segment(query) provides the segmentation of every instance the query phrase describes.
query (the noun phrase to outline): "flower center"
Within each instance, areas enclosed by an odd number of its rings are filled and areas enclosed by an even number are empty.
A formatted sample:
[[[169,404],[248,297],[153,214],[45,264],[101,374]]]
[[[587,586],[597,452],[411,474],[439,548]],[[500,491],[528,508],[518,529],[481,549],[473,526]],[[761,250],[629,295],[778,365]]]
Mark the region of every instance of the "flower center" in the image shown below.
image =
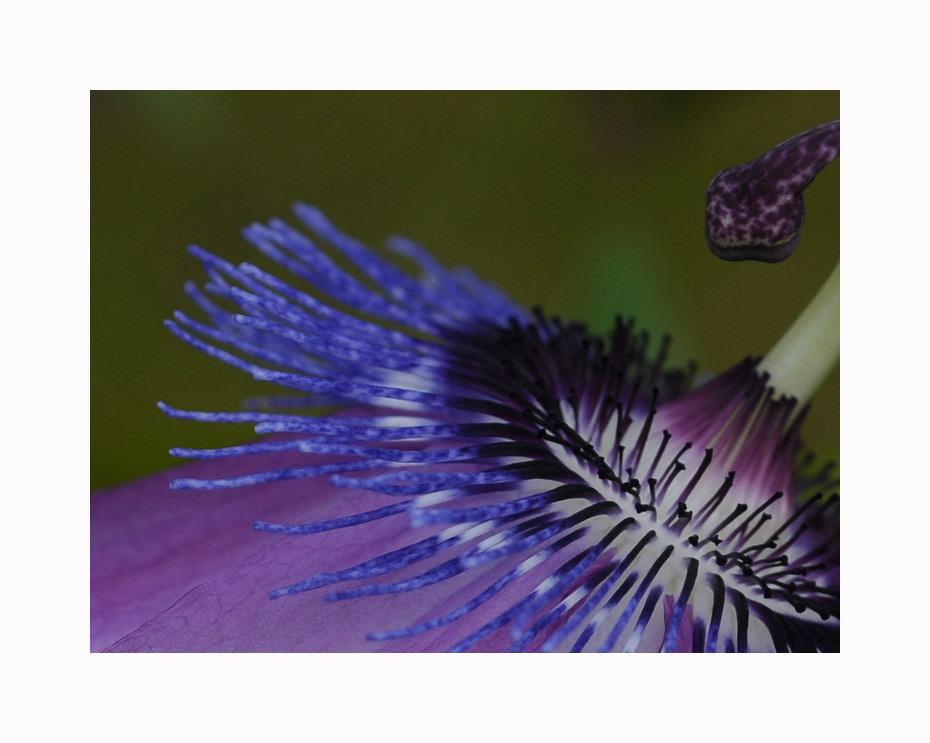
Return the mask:
[[[717,617],[701,631],[717,634],[723,622],[743,626],[742,637],[755,647],[764,646],[772,628],[761,619],[765,612],[810,612],[833,625],[837,611],[830,593],[803,577],[824,567],[817,559],[835,546],[832,534],[820,542],[811,536],[825,511],[837,502],[818,496],[796,511],[793,469],[800,423],[795,399],[775,398],[766,374],[750,358],[689,395],[669,400],[669,389],[654,386],[649,397],[643,392],[643,378],[661,386],[658,370],[642,361],[643,344],[619,323],[614,339],[618,346],[607,353],[578,326],[564,327],[543,321],[506,337],[503,346],[510,350],[503,366],[533,394],[518,401],[526,406],[524,416],[539,425],[538,436],[581,487],[555,507],[565,517],[579,513],[592,502],[611,505],[589,518],[588,534],[606,545],[606,554],[630,557],[629,575],[650,576],[650,585],[693,606],[696,615]],[[639,641],[634,630],[629,630],[631,647]],[[546,354],[537,352],[543,342]]]

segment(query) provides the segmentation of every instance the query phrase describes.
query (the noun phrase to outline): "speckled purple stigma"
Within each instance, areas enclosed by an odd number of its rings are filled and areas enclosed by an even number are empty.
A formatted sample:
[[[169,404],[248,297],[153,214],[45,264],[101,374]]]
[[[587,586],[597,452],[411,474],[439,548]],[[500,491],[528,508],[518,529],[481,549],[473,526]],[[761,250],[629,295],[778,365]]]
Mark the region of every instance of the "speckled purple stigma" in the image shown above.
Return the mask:
[[[278,401],[282,412],[202,413],[161,406],[171,416],[214,422],[250,422],[268,441],[215,450],[174,449],[174,455],[202,459],[241,457],[247,474],[221,479],[177,479],[173,488],[209,490],[296,479],[307,482],[301,496],[311,501],[328,483],[345,489],[344,510],[332,519],[300,524],[256,522],[255,529],[312,543],[326,531],[349,530],[357,535],[340,568],[300,577],[270,594],[293,603],[295,613],[321,588],[329,601],[389,601],[366,631],[372,646],[387,649],[424,637],[423,649],[541,651],[834,651],[839,649],[838,499],[818,494],[803,499],[796,458],[800,420],[793,399],[776,399],[751,358],[693,391],[693,370],[665,369],[665,342],[656,356],[647,354],[647,337],[619,319],[609,341],[592,335],[582,326],[525,310],[463,269],[446,270],[412,242],[395,239],[389,246],[419,267],[416,278],[336,229],[319,211],[300,204],[296,214],[355,270],[345,270],[312,240],[279,220],[246,229],[246,236],[264,255],[308,285],[301,290],[250,264],[234,266],[195,247],[211,279],[206,288],[232,310],[221,308],[190,284],[187,291],[212,322],[206,325],[179,313],[168,328],[196,347],[265,381],[296,391],[298,396]],[[286,469],[249,473],[249,454],[291,451],[298,463]],[[342,415],[313,416],[314,405],[353,405]]]
[[[788,257],[797,247],[805,217],[803,192],[826,165],[838,157],[840,148],[840,121],[834,121],[814,128],[795,136],[770,150],[756,160],[723,170],[712,181],[707,190],[706,233],[710,249],[716,256],[728,260],[757,260],[767,262],[779,262]]]

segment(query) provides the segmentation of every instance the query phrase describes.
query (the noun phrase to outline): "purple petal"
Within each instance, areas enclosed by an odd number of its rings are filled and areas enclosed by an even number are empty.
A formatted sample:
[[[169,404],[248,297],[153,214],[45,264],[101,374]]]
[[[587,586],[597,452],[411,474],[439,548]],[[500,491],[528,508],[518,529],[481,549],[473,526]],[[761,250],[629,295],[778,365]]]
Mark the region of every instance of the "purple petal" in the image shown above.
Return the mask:
[[[289,523],[322,521],[382,507],[387,497],[370,491],[332,486],[323,478],[279,481],[238,489],[214,491],[171,490],[168,483],[177,477],[210,478],[234,476],[242,471],[243,461],[221,459],[199,462],[93,495],[91,502],[91,650],[119,652],[427,652],[447,650],[458,639],[479,628],[527,593],[515,580],[490,602],[472,611],[444,632],[442,628],[409,638],[380,642],[366,639],[370,633],[413,625],[461,606],[463,590],[469,596],[512,569],[512,564],[492,565],[419,590],[412,596],[381,595],[350,601],[326,601],[324,591],[313,591],[275,601],[269,599],[270,590],[293,581],[294,576],[337,571],[411,543],[409,517],[403,513],[367,524],[363,533],[348,528],[302,537],[285,538],[252,530],[255,519]],[[249,457],[247,467],[264,470],[325,463],[321,457],[289,451]],[[508,632],[497,632],[473,648],[488,653],[506,650],[513,642]],[[417,540],[440,531],[444,525],[417,528]],[[398,580],[423,571],[423,562],[395,575]],[[534,571],[538,582],[553,562],[552,558]],[[538,647],[549,635],[542,633],[530,649]]]

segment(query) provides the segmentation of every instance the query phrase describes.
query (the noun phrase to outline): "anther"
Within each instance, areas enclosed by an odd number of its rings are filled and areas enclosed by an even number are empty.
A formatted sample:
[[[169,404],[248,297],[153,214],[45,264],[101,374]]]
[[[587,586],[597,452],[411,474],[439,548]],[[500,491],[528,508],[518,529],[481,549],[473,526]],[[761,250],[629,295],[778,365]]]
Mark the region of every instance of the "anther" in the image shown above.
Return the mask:
[[[787,258],[798,245],[805,216],[803,193],[822,169],[839,155],[840,122],[834,121],[806,131],[782,143],[755,160],[723,170],[713,180],[708,188],[705,229],[709,247],[715,255],[726,260],[756,260],[766,262],[779,262]]]

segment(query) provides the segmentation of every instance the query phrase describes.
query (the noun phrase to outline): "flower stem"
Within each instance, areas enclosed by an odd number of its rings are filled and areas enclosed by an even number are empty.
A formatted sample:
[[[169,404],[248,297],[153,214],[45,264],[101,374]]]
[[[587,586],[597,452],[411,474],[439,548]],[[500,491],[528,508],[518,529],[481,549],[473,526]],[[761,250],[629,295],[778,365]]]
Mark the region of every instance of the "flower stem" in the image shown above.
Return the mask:
[[[796,397],[801,407],[808,401],[839,359],[840,351],[840,268],[838,262],[831,274],[817,294],[785,334],[762,361],[760,369],[770,374],[770,383],[777,392]]]

